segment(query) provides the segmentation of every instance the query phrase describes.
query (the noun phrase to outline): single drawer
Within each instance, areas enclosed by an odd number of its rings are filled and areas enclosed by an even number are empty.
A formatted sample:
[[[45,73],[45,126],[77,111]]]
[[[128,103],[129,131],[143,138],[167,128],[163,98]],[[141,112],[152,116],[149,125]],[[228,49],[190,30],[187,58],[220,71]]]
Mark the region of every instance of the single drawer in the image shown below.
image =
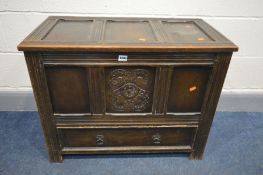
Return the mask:
[[[137,146],[191,146],[195,134],[196,128],[192,127],[186,128],[117,128],[95,129],[59,129],[60,136],[60,140],[63,147],[114,147]]]

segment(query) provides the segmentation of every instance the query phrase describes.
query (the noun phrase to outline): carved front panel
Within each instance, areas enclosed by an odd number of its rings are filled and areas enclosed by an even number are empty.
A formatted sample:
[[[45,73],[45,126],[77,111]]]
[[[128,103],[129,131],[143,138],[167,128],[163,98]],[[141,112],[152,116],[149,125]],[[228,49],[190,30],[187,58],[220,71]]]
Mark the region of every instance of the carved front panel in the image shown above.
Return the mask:
[[[106,85],[107,107],[107,112],[118,113],[127,113],[131,112],[135,113],[140,112],[151,112],[152,106],[153,87],[154,83],[154,69],[142,67],[138,68],[128,67],[120,67],[114,68],[106,69]]]

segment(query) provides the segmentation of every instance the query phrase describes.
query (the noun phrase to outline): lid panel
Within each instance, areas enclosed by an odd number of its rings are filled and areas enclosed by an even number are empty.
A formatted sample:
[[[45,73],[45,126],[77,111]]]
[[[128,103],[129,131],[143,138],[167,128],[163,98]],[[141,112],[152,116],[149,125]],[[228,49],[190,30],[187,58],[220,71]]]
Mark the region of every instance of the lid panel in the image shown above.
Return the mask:
[[[93,24],[93,20],[71,20],[59,19],[55,24],[49,31],[42,39],[43,41],[64,42],[89,42],[91,39],[91,32]]]
[[[214,40],[208,35],[192,21],[182,22],[176,22],[162,21],[162,23],[164,27],[165,30],[169,36],[171,40],[177,43],[202,43],[213,42]]]
[[[123,43],[130,43],[128,42],[137,43],[147,43],[156,42],[157,40],[156,36],[155,35],[149,22],[147,21],[121,21],[107,20],[106,25],[104,38],[104,42]]]
[[[238,47],[217,31],[212,27],[200,19],[191,19],[145,18],[123,18],[89,17],[52,16],[47,19],[36,29],[18,45],[18,50],[23,51],[77,51],[100,52],[187,52],[228,52],[237,51]]]

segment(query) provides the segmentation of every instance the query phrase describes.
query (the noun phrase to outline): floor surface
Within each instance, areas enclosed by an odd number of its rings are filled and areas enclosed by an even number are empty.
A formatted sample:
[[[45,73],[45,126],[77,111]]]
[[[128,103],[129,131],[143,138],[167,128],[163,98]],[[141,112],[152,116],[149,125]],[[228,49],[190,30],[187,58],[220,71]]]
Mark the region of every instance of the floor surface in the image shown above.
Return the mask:
[[[97,156],[76,156],[66,157],[63,164],[54,163],[52,164],[48,162],[47,152],[37,112],[0,112],[0,175],[65,175],[69,174],[76,175],[155,175],[263,175],[263,113],[224,112],[218,112],[215,117],[204,155],[204,159],[200,161],[190,161],[186,155],[166,154],[144,155],[119,155]]]

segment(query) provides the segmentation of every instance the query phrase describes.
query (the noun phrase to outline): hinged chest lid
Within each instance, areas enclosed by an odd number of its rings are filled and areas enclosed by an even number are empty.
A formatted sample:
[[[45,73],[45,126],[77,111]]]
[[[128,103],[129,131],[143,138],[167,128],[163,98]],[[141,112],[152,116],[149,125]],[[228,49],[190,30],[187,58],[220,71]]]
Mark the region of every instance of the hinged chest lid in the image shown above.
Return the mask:
[[[209,25],[200,19],[182,19],[132,18],[104,18],[82,17],[58,17],[54,16],[48,18],[23,41],[18,46],[18,50],[23,51],[79,51],[102,52],[228,52],[237,51],[238,47],[221,34],[214,29]]]

